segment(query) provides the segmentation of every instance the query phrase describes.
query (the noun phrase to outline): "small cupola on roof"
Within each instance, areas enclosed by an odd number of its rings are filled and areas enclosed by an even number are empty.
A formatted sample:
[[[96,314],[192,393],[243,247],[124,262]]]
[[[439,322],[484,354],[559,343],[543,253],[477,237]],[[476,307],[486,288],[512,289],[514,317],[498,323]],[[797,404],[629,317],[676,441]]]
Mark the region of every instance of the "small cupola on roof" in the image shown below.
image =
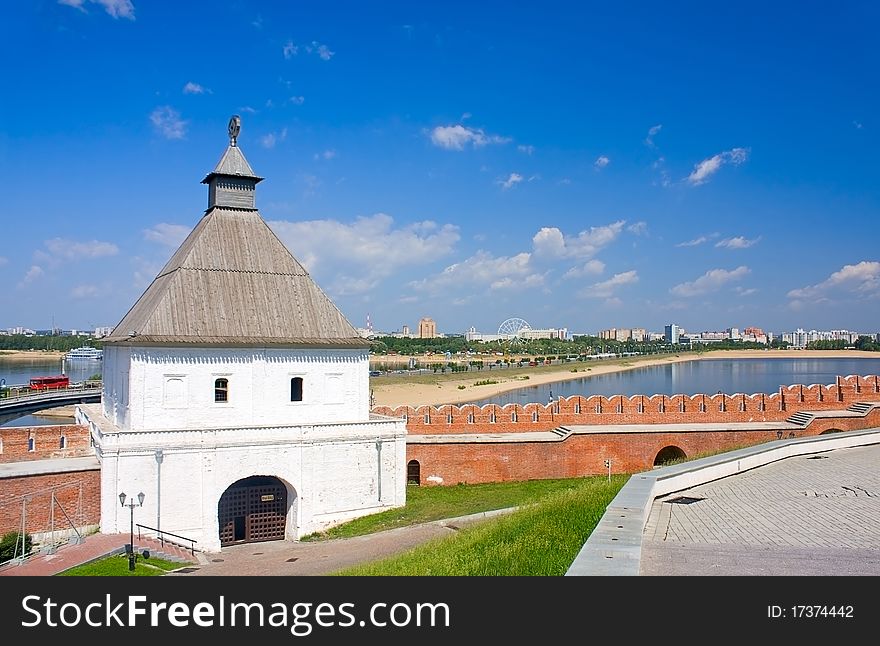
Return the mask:
[[[237,144],[237,140],[240,130],[240,118],[237,114],[229,120],[228,129],[230,143],[213,171],[208,174],[202,182],[209,185],[208,206],[209,210],[216,207],[223,207],[247,210],[256,209],[255,202],[255,185],[264,178],[256,176]]]

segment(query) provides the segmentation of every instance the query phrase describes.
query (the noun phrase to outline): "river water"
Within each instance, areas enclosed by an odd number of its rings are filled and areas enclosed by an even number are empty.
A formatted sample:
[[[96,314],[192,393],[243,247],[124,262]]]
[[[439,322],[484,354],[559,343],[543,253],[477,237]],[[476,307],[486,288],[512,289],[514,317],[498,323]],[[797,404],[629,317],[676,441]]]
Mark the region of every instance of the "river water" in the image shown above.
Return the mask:
[[[629,369],[621,372],[590,376],[538,386],[525,387],[489,398],[473,401],[480,405],[488,403],[500,404],[515,403],[548,402],[550,397],[602,395],[606,396],[623,395],[682,394],[691,395],[703,393],[748,394],[777,392],[780,386],[798,384],[834,384],[837,376],[856,374],[863,376],[880,374],[880,356],[876,358],[804,359],[796,358],[710,359]],[[590,367],[583,363],[571,364],[581,372]]]
[[[86,380],[102,371],[102,360],[64,360],[60,358],[52,360],[41,359],[25,360],[20,359],[10,360],[5,360],[0,357],[0,383],[7,386],[26,385],[32,377],[66,374],[69,378],[71,383],[81,382]],[[73,423],[73,417],[27,415],[0,425],[1,426],[34,426]]]
[[[599,394],[607,396],[620,395],[684,394],[691,395],[702,393],[748,394],[777,392],[781,385],[804,384],[833,384],[837,376],[880,374],[880,356],[873,358],[802,359],[798,358],[712,359],[635,368],[620,372],[585,377],[538,386],[529,386],[474,402],[480,405],[487,403],[503,404],[513,403],[548,402],[550,397]],[[32,376],[67,374],[72,382],[83,381],[101,371],[102,361],[95,360],[63,361],[59,360],[7,361],[0,359],[0,380],[5,379],[7,385],[26,384]],[[30,415],[8,422],[2,426],[16,426],[72,423],[72,418],[45,417]],[[579,361],[570,365],[584,372],[590,365]]]

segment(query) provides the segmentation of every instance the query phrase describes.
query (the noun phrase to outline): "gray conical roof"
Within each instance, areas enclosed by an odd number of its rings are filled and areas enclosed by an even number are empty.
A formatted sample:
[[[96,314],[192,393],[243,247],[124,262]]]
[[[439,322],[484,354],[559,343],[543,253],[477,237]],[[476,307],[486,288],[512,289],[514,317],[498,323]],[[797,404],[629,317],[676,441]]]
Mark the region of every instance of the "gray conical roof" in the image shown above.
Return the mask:
[[[180,344],[254,346],[271,345],[336,347],[365,347],[369,345],[271,230],[257,210],[215,206],[210,208],[144,293],[103,342],[130,345],[173,345]],[[228,175],[236,169],[246,176],[256,178],[237,146],[229,146],[212,175]]]
[[[255,179],[257,183],[263,179],[257,176],[254,172],[238,146],[230,144],[224,152],[213,171],[206,176],[202,183],[209,183],[213,177],[223,175],[237,177],[245,177]]]

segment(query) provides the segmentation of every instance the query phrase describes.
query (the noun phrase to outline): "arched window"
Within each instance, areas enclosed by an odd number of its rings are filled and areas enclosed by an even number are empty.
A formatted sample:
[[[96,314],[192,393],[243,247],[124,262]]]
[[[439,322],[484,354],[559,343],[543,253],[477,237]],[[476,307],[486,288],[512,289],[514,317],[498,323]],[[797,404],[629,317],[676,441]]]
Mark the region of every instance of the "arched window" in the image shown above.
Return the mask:
[[[299,377],[291,378],[291,382],[290,386],[291,392],[290,397],[292,402],[299,402],[303,401],[303,378]]]
[[[62,435],[60,437],[59,444],[59,448],[62,449],[66,449],[67,445],[66,436]]]
[[[34,452],[35,450],[35,438],[29,436],[28,441],[28,452]]]
[[[215,380],[215,395],[214,393],[215,402],[227,402],[229,393],[228,380],[225,378],[219,378]]]

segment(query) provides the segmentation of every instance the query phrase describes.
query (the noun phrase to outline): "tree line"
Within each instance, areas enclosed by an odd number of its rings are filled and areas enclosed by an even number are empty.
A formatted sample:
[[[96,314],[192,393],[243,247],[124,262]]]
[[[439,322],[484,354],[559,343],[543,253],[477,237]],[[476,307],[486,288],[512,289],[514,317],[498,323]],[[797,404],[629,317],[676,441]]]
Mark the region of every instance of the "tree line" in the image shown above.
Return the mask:
[[[101,348],[101,341],[91,337],[73,336],[51,335],[42,336],[32,335],[12,334],[14,335],[0,335],[0,351],[7,350],[38,350],[66,352],[75,348],[86,345]]]

